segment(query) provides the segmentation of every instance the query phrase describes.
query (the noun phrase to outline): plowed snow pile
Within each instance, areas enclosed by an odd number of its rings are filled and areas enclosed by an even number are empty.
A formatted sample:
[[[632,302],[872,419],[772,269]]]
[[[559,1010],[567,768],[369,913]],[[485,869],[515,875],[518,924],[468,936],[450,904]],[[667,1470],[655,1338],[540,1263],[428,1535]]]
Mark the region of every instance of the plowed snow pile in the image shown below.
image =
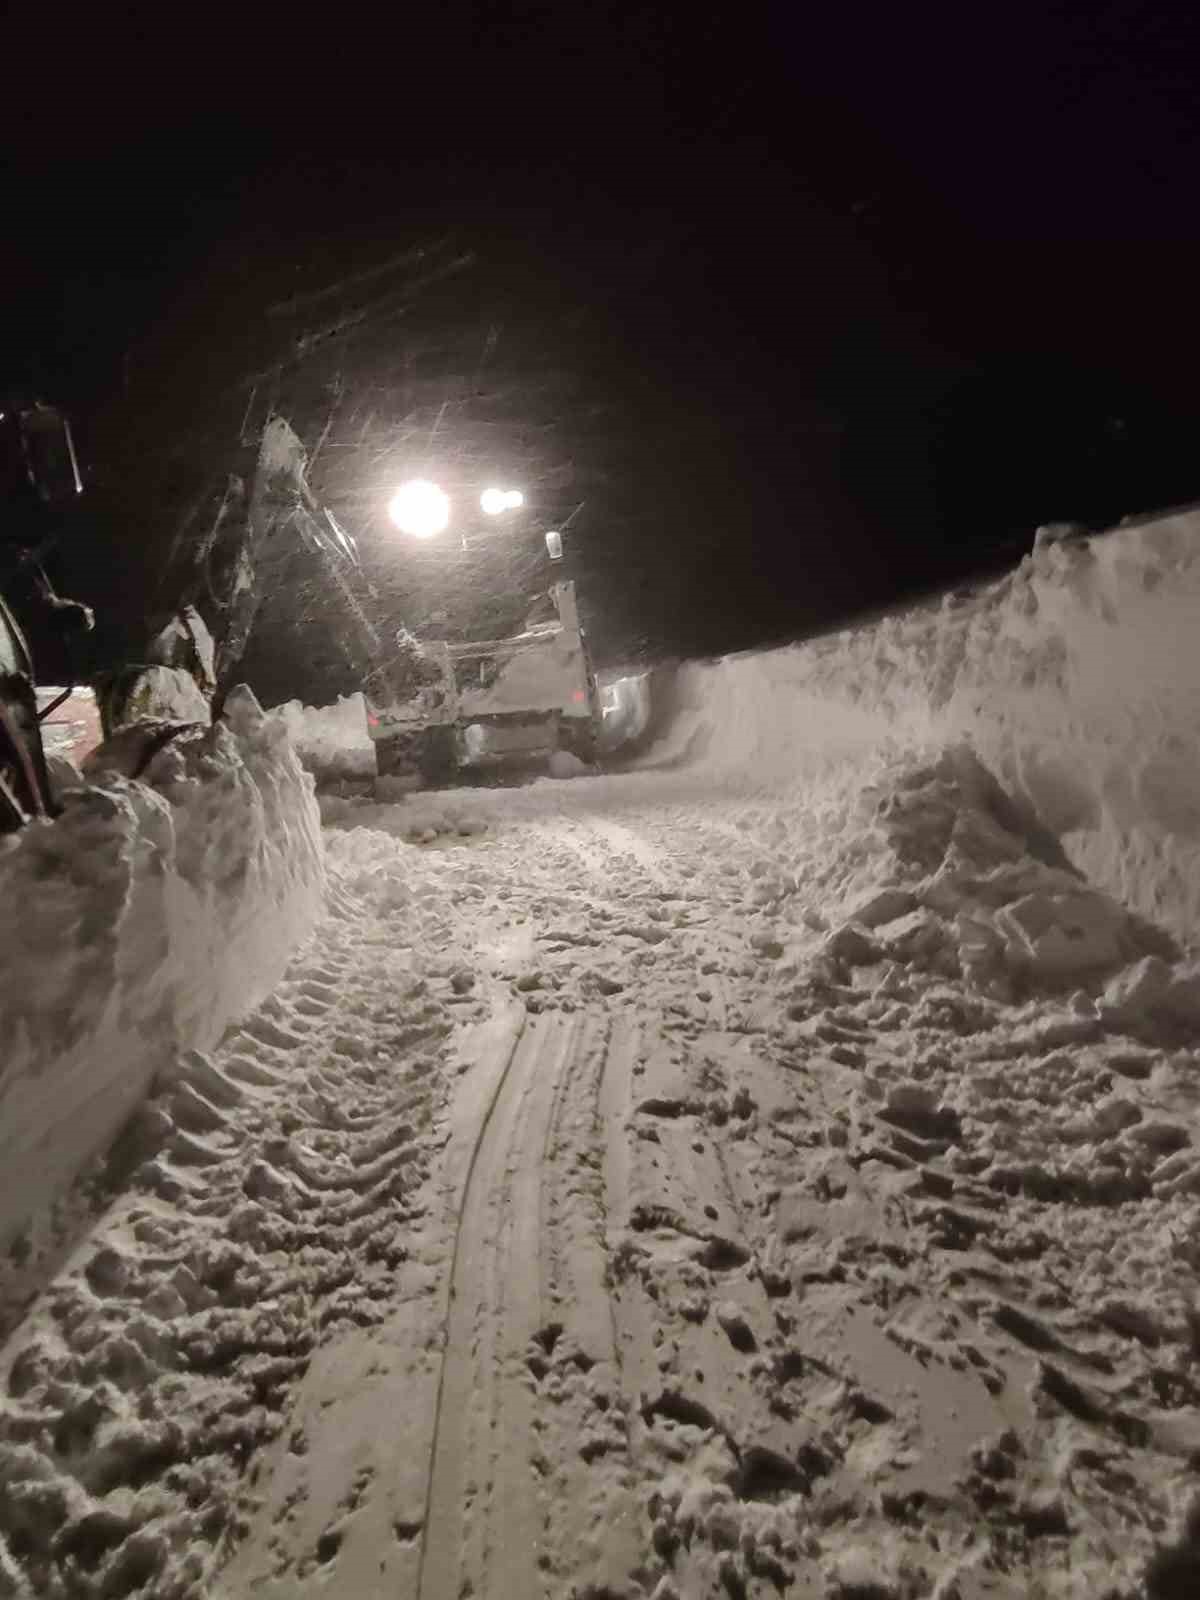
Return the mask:
[[[376,768],[374,748],[369,736],[365,702],[361,693],[339,698],[335,704],[318,708],[304,706],[298,701],[291,701],[273,709],[273,714],[281,718],[287,728],[292,744],[305,767],[321,778],[373,778]]]
[[[178,1055],[122,1138],[108,1183],[88,1191],[94,1214],[0,1353],[0,1595],[288,1600],[294,1597],[832,1597],[1174,1600],[1200,1593],[1200,980],[1194,945],[1197,652],[1184,649],[1200,568],[1195,523],[1179,517],[1079,547],[1049,547],[998,589],[806,647],[686,669],[688,710],[643,771],[326,808],[327,913],[271,997],[220,1039]]]
[[[1045,543],[1001,584],[795,648],[684,669],[679,693],[687,708],[669,742],[715,775],[789,778],[829,761],[862,753],[969,742],[1010,794],[1062,840],[1076,865],[1131,906],[1193,938],[1200,919],[1200,653],[1200,512],[1188,511],[1122,527],[1097,539]]]
[[[291,949],[311,931],[323,897],[323,867],[315,800],[278,720],[265,717],[247,691],[234,691],[225,723],[169,747],[152,761],[143,784],[106,772],[66,793],[64,817],[0,840],[0,897],[6,912],[0,931],[0,1246],[24,1264],[51,1246],[63,1223],[47,1210],[81,1169],[104,1148],[179,1048],[211,1046],[232,1019],[262,1000],[279,980]]]

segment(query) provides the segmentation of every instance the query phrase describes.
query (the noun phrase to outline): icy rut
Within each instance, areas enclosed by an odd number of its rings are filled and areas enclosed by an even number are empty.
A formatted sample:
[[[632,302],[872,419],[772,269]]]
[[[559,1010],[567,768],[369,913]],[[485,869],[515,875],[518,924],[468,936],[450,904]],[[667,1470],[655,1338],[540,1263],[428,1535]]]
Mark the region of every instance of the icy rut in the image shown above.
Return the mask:
[[[650,774],[394,807],[354,807],[326,838],[335,899],[328,919],[274,998],[209,1057],[190,1057],[130,1133],[129,1180],[21,1322],[0,1361],[0,1595],[266,1597],[657,1596],[1079,1597],[1190,1596],[1200,1569],[1200,1127],[1193,970],[1171,940],[1092,889],[968,759],[937,753],[768,795]]]

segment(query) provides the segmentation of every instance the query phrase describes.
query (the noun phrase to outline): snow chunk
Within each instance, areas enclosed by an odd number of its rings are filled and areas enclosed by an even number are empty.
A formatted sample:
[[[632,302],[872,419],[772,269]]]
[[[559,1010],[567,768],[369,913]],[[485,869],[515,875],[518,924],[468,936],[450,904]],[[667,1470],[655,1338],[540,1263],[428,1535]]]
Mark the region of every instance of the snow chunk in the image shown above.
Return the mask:
[[[160,632],[147,648],[147,660],[158,665],[182,668],[190,672],[201,686],[213,689],[216,683],[215,658],[215,643],[207,626],[195,608],[189,605],[183,608]]]
[[[122,691],[120,721],[127,724],[146,719],[154,719],[209,724],[211,715],[208,702],[192,675],[183,668],[161,665],[152,665],[143,669]]]
[[[1020,899],[997,915],[997,924],[1008,937],[1008,954],[1011,965],[1029,970],[1044,979],[1073,979],[1091,972],[1110,971],[1121,965],[1127,953],[1125,946],[1129,919],[1124,910],[1098,891],[1082,890],[1067,893],[1044,890]]]
[[[273,713],[282,719],[303,765],[321,781],[342,778],[359,779],[374,778],[376,772],[375,749],[369,735],[365,700],[360,692],[323,707],[310,707],[293,700],[275,708]]]

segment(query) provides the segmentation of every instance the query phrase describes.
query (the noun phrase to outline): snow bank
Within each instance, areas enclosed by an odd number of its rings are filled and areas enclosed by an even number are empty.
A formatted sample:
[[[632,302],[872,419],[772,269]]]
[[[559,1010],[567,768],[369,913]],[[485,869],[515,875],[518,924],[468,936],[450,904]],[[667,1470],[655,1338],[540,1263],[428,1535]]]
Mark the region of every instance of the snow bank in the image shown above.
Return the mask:
[[[64,816],[2,841],[0,892],[8,914],[0,927],[0,1170],[5,1173],[0,1210],[0,1250],[47,1207],[112,1138],[163,1067],[182,1049],[213,1046],[229,1022],[261,1000],[279,980],[291,950],[312,930],[323,892],[323,857],[312,779],[300,768],[282,720],[264,715],[247,689],[231,694],[224,722],[169,747],[151,762],[144,784],[106,773],[66,794]]]
[[[376,770],[374,745],[369,737],[365,701],[360,692],[323,707],[308,707],[294,700],[275,708],[272,714],[281,718],[303,765],[320,779],[355,778],[374,778]]]
[[[1033,820],[1061,838],[1074,865],[1124,904],[1189,940],[1200,917],[1200,659],[1200,511],[1188,510],[1135,522],[1089,540],[1041,543],[1013,574],[993,586],[795,647],[685,666],[676,680],[679,714],[648,764],[697,766],[726,781],[775,785],[835,762],[860,761],[891,749],[931,750],[967,742]]]

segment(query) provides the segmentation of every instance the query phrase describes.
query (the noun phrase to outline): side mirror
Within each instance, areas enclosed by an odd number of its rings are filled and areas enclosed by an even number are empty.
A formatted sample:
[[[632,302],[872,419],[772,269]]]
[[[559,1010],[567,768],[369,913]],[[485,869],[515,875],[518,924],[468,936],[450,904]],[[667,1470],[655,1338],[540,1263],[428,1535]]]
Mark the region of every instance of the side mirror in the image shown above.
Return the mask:
[[[69,421],[55,408],[38,403],[28,409],[16,410],[0,416],[0,477],[5,497],[37,502],[45,506],[58,506],[71,501],[83,491]]]
[[[70,426],[66,416],[53,408],[39,404],[22,414],[22,427],[30,476],[36,492],[43,503],[55,505],[70,501],[83,491]]]

